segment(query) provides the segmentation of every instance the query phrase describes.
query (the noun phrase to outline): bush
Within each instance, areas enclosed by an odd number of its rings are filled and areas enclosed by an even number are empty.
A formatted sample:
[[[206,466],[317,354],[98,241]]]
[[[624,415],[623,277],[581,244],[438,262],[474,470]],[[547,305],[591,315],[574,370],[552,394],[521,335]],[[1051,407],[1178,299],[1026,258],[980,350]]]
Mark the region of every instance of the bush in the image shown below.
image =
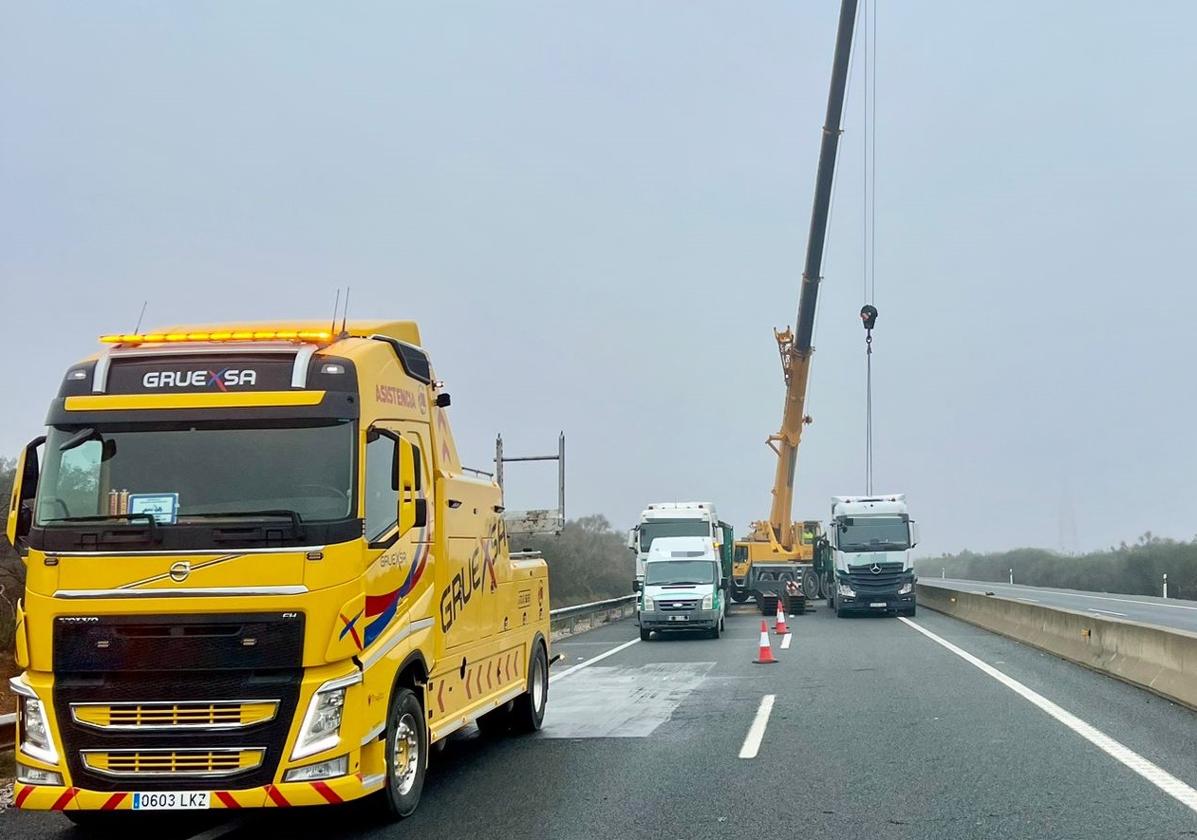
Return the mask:
[[[1197,600],[1197,539],[1189,542],[1157,538],[1148,531],[1133,546],[1124,543],[1106,550],[1078,555],[1066,555],[1040,549],[1025,548],[999,553],[980,554],[968,552],[918,560],[916,567],[919,575],[928,578],[940,577],[945,571],[948,577],[999,582],[1008,580],[1009,570],[1013,568],[1015,583],[1101,592],[1160,596],[1163,574],[1168,573],[1169,597]]]
[[[631,586],[634,576],[634,555],[627,549],[624,535],[614,530],[608,520],[599,514],[568,521],[561,535],[530,537],[514,535],[510,538],[511,551],[537,550],[542,552],[549,567],[551,607],[557,608],[633,594]]]

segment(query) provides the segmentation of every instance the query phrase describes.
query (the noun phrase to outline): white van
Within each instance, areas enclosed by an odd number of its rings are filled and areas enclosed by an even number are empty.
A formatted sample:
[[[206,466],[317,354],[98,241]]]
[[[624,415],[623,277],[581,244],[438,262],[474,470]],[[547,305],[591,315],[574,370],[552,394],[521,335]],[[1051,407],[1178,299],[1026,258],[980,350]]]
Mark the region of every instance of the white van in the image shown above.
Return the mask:
[[[653,631],[702,629],[713,638],[719,638],[724,626],[727,596],[727,581],[723,575],[719,551],[711,537],[658,537],[653,541],[645,561],[638,616],[641,641],[648,641]]]

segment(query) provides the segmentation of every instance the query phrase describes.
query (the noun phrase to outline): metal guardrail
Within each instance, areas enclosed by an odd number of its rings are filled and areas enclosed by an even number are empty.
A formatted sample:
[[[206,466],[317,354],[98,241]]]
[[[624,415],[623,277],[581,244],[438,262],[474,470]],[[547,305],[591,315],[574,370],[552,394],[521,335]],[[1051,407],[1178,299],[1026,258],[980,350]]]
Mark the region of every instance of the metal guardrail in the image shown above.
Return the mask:
[[[590,629],[598,625],[623,618],[633,614],[639,595],[632,594],[616,598],[576,605],[550,610],[551,628],[554,636],[567,636],[586,629]]]

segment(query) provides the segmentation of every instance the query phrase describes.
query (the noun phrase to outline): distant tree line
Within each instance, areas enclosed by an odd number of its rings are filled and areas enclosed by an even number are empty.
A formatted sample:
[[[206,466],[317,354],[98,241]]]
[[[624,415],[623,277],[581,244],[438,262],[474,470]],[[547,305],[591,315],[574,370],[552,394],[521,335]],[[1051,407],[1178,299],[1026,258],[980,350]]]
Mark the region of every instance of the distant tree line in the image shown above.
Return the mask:
[[[1006,582],[1012,568],[1015,582],[1021,584],[1123,594],[1160,595],[1163,574],[1168,574],[1169,597],[1197,600],[1197,537],[1192,542],[1160,538],[1147,531],[1133,544],[1122,543],[1104,550],[1077,555],[1063,554],[1040,549],[1026,548],[997,553],[975,553],[967,551],[956,554],[920,559],[916,564],[917,573],[923,578],[950,577],[981,581]]]
[[[626,548],[626,534],[617,532],[603,515],[592,515],[569,521],[559,536],[523,537],[515,535],[510,537],[510,550],[536,550],[543,553],[549,569],[551,607],[556,608],[633,594],[631,586],[635,573],[634,555]]]

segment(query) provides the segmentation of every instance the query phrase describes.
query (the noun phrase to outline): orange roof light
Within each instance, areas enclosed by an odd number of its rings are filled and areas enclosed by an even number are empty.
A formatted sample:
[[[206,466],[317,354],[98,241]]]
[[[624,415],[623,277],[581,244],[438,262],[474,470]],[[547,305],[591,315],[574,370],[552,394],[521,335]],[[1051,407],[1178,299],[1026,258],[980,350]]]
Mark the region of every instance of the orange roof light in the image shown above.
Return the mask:
[[[99,337],[102,344],[136,344],[190,342],[262,341],[298,341],[322,343],[330,342],[334,336],[329,330],[262,330],[226,329],[217,331],[137,334],[110,334]]]

